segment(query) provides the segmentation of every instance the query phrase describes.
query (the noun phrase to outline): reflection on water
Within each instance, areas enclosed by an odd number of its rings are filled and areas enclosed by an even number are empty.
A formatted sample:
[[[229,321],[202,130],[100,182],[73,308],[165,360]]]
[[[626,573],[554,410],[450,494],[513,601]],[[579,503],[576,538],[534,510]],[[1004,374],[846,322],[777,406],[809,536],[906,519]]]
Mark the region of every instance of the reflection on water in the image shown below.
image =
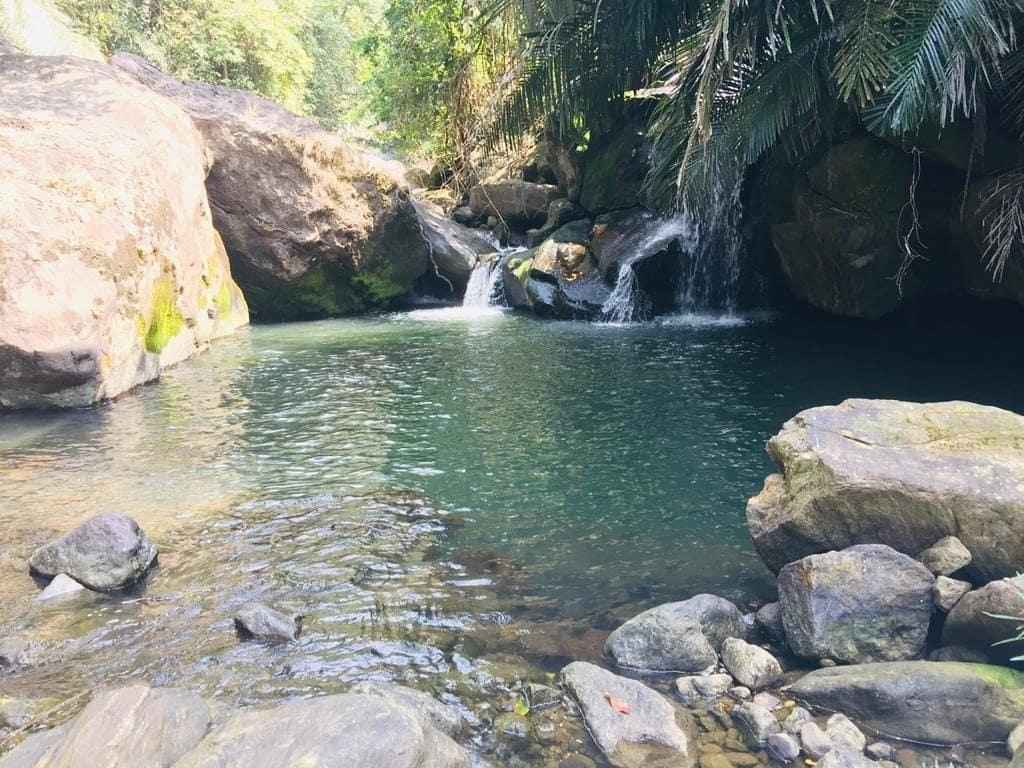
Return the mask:
[[[0,416],[0,618],[4,632],[24,631],[44,641],[41,653],[50,661],[4,682],[7,691],[62,696],[93,684],[136,676],[193,687],[229,701],[249,701],[338,688],[360,679],[442,680],[479,663],[506,664],[510,649],[548,672],[569,658],[595,658],[607,629],[644,606],[709,590],[745,602],[770,594],[770,581],[751,551],[743,523],[743,505],[770,469],[763,442],[797,410],[858,395],[928,400],[963,398],[1024,410],[1020,354],[998,339],[941,337],[762,317],[681,317],[653,325],[620,327],[531,321],[493,308],[425,310],[382,318],[255,328],[168,372],[160,382],[103,407],[74,413]],[[137,596],[42,608],[32,602],[38,590],[24,566],[32,548],[93,514],[111,509],[133,515],[162,548],[160,566]],[[307,617],[304,637],[287,651],[234,641],[231,613],[249,599],[263,599]]]

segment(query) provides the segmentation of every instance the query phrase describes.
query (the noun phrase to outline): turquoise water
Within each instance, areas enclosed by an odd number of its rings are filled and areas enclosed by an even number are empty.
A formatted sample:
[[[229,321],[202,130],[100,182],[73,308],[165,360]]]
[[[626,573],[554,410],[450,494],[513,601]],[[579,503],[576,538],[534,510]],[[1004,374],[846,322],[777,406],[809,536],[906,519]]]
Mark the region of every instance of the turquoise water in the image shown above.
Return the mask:
[[[599,651],[602,633],[644,606],[711,590],[746,604],[771,596],[770,580],[749,548],[743,507],[771,469],[764,441],[800,409],[858,396],[931,400],[963,398],[1024,411],[1020,346],[1008,338],[924,326],[909,330],[796,317],[682,318],[644,327],[542,322],[495,311],[427,310],[377,318],[252,328],[166,373],[162,381],[100,407],[74,413],[0,416],[0,527],[0,619],[5,629],[42,635],[71,662],[26,673],[20,685],[53,694],[137,674],[195,687],[236,700],[271,698],[379,677],[423,680],[453,670],[456,657],[505,647],[504,628],[526,620],[539,627],[525,656],[552,667],[573,654]],[[76,611],[38,609],[24,562],[34,546],[105,509],[132,513],[161,546],[161,565],[137,602],[101,600]],[[239,647],[231,634],[230,615],[245,600],[259,598],[307,614],[307,634],[287,655],[259,647]],[[466,645],[465,635],[479,631],[486,640]]]

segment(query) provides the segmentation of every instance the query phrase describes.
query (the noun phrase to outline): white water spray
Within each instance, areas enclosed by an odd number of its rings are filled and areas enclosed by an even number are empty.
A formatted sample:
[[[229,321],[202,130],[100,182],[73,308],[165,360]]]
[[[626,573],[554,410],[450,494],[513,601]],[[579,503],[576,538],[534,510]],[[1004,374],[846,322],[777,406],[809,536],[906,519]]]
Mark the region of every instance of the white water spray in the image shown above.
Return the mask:
[[[473,269],[467,284],[462,304],[463,307],[487,307],[496,303],[497,283],[500,276],[500,270],[497,258],[487,262],[479,260]]]

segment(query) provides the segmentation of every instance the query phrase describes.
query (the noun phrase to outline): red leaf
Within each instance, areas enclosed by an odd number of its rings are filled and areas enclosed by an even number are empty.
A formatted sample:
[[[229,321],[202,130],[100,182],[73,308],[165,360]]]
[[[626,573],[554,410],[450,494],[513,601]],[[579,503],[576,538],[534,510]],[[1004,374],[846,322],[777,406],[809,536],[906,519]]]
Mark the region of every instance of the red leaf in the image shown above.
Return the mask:
[[[631,709],[628,703],[610,694],[605,694],[605,698],[609,705],[611,707],[617,712],[624,715],[627,715],[631,713]]]

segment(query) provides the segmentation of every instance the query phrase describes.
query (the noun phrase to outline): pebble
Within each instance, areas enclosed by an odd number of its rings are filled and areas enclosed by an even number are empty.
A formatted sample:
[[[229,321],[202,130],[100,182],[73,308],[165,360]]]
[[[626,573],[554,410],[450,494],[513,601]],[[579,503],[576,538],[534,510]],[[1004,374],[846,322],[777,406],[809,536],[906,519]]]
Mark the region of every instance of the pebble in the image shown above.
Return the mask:
[[[774,711],[782,707],[782,702],[779,698],[768,692],[763,692],[756,694],[753,698],[753,703],[763,706],[770,711]]]
[[[802,751],[799,743],[796,738],[789,734],[783,733],[774,733],[768,736],[767,747],[768,755],[775,761],[785,764],[791,763],[797,759]]]
[[[867,739],[858,727],[843,714],[839,713],[833,715],[828,719],[825,730],[836,749],[845,750],[862,754],[867,744]]]
[[[804,751],[814,760],[819,760],[833,749],[833,744],[827,733],[818,726],[816,722],[811,721],[803,724],[799,731],[800,740]]]
[[[738,701],[745,701],[750,699],[752,695],[750,689],[744,686],[737,686],[730,688],[728,692],[730,696]]]
[[[813,722],[813,718],[810,712],[806,709],[797,705],[785,719],[782,725],[784,732],[795,735],[798,735],[802,726],[806,723]]]

